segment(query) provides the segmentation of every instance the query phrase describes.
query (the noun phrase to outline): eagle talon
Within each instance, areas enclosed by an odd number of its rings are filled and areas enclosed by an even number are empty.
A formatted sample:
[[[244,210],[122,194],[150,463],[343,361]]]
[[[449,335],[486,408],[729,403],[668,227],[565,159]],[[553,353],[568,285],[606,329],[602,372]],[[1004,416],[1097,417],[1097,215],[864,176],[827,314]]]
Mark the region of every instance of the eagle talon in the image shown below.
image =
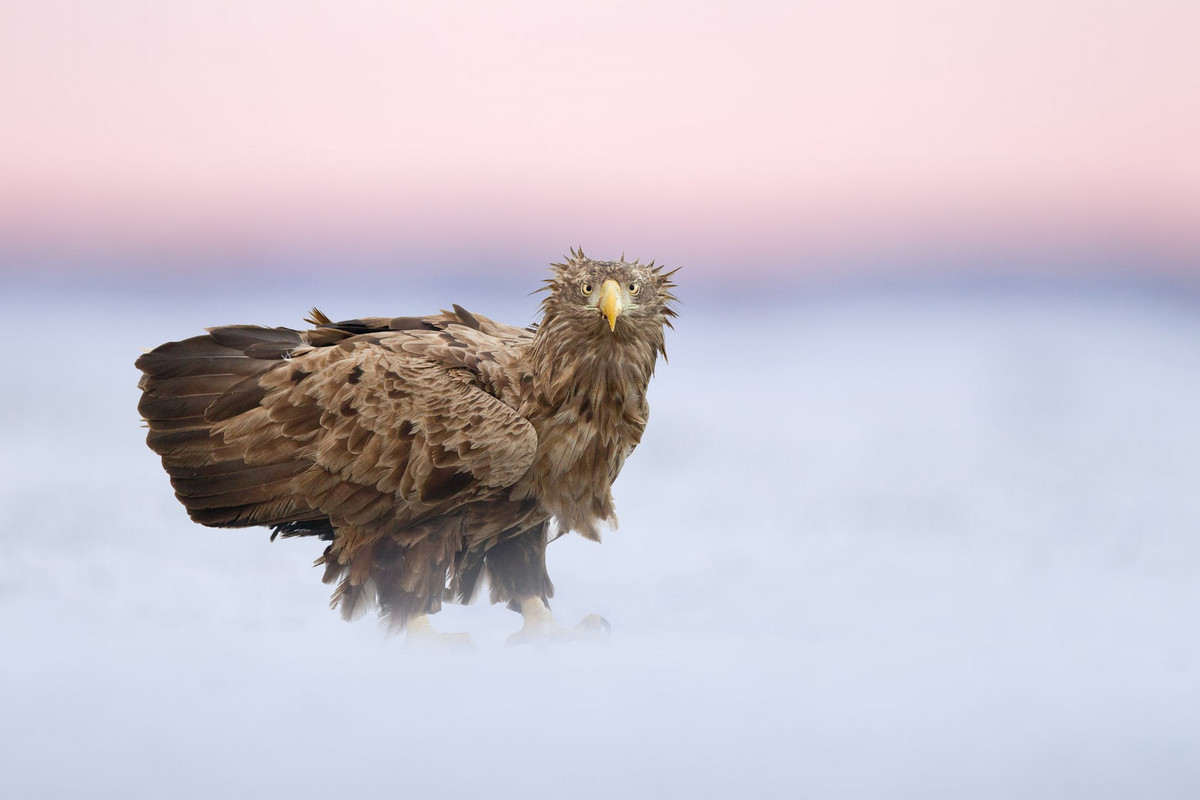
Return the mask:
[[[582,619],[573,629],[581,634],[585,635],[610,637],[612,633],[612,626],[606,618],[597,614],[589,614]]]

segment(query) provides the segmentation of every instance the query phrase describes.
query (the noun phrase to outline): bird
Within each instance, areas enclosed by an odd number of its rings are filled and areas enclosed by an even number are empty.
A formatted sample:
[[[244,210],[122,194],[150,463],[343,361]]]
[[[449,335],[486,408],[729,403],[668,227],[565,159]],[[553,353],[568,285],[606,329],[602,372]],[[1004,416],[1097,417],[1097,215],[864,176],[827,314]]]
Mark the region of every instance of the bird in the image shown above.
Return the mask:
[[[469,603],[486,583],[491,600],[522,614],[522,622],[509,644],[545,643],[607,633],[612,626],[593,613],[572,629],[560,625],[548,606],[555,590],[546,568],[547,542],[571,532],[599,542],[602,527],[616,527],[612,486],[648,425],[647,389],[660,355],[666,361],[665,334],[675,316],[674,273],[650,262],[591,259],[573,247],[542,284],[541,321],[528,327],[512,327],[459,307],[419,317],[367,317],[335,322],[314,307],[304,329],[230,324],[144,352],[136,361],[147,444],[160,458],[177,497],[193,521],[212,528],[268,526],[272,538],[315,537],[328,543],[317,563],[333,592],[330,605],[349,621],[375,607],[384,626],[413,640],[472,646],[468,634],[441,633],[429,621],[445,602]]]

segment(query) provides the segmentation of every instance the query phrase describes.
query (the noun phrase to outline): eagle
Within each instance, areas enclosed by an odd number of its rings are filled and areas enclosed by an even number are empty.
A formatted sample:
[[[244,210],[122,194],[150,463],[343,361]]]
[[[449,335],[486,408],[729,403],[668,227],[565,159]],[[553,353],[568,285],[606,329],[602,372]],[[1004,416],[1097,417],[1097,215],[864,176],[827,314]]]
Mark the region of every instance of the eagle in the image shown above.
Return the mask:
[[[148,446],[160,456],[176,496],[194,522],[213,527],[269,526],[272,538],[312,536],[329,542],[319,560],[324,582],[336,585],[330,604],[349,621],[374,606],[387,627],[429,642],[470,642],[466,635],[437,633],[428,619],[447,601],[469,603],[485,581],[492,600],[522,614],[522,624],[509,643],[534,643],[607,633],[609,623],[593,614],[571,630],[559,625],[548,608],[554,590],[544,561],[548,541],[570,531],[598,542],[602,525],[616,526],[611,486],[642,437],[648,419],[647,388],[674,316],[673,271],[637,260],[593,260],[574,247],[545,282],[541,323],[520,329],[455,306],[424,317],[368,317],[335,323],[314,307],[305,330],[232,324],[146,352],[136,360]]]

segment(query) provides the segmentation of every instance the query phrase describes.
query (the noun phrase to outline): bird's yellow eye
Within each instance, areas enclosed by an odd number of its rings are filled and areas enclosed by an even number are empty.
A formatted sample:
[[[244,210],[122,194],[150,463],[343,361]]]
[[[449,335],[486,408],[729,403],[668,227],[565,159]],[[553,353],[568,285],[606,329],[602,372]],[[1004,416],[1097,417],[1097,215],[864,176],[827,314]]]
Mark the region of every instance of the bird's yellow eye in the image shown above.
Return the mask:
[[[629,283],[627,288],[631,294],[635,295],[638,293],[640,286],[638,283]]]
[[[593,285],[590,283],[585,283],[581,285],[581,290],[582,294],[586,296],[592,294],[593,290]]]

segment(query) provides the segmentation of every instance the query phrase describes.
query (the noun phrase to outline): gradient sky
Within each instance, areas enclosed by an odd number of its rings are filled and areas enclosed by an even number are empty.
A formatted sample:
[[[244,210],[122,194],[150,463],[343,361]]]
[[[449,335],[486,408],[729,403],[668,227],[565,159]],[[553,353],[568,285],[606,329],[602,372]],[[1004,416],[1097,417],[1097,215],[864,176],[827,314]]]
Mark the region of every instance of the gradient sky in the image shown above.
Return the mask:
[[[621,251],[714,269],[768,265],[794,255],[930,244],[949,249],[1018,241],[1098,248],[1133,245],[1200,254],[1200,5],[1190,0],[936,2],[866,0],[802,3],[695,2],[513,3],[304,2],[221,0],[37,0],[0,7],[0,107],[5,109],[0,152],[0,245],[7,248],[219,252],[358,247],[460,255],[508,250],[545,260],[580,242],[603,256]]]

